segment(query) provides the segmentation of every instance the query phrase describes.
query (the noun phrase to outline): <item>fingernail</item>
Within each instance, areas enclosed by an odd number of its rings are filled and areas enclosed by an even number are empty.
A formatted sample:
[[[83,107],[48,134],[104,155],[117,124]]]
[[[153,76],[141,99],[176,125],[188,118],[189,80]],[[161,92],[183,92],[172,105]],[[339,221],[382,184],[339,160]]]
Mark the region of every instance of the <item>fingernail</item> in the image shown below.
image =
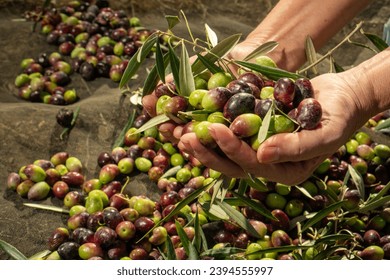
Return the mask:
[[[279,161],[280,157],[280,152],[278,147],[267,147],[261,148],[260,146],[260,153],[258,157],[258,158],[261,163],[271,163]]]
[[[190,143],[186,141],[181,141],[181,142],[185,149],[185,152],[192,154],[194,153],[194,152]]]

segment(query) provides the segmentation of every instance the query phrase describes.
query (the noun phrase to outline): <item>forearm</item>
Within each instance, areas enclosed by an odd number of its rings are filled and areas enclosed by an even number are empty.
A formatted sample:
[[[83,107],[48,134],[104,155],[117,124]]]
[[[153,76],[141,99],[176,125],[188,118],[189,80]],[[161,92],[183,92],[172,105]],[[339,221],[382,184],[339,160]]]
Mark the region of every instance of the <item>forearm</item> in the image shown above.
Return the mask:
[[[275,41],[280,44],[270,55],[277,61],[279,67],[288,70],[293,71],[300,67],[306,60],[305,50],[304,47],[307,36],[310,36],[314,43],[315,48],[318,50],[345,25],[367,6],[370,0],[301,0],[280,0],[278,3],[262,22],[247,36],[246,41],[255,44],[260,44],[269,41]]]
[[[365,122],[369,118],[390,108],[390,80],[388,76],[390,69],[390,48],[388,48],[381,52],[351,69],[340,74],[353,90],[355,96],[353,96],[357,106],[358,113],[362,118],[361,122]]]

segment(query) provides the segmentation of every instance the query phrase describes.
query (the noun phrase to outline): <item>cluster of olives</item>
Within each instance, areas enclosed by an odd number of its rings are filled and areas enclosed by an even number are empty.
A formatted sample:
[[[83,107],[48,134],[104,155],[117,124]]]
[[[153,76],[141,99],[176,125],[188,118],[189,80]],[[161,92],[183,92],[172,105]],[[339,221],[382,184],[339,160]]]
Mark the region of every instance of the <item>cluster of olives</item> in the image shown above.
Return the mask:
[[[17,192],[21,197],[36,201],[46,199],[50,194],[59,199],[63,199],[69,192],[72,188],[77,187],[83,184],[85,179],[83,173],[83,166],[81,162],[78,158],[71,156],[66,152],[58,152],[51,157],[50,160],[42,159],[35,160],[34,162],[23,166],[16,172],[11,172],[8,176],[7,184],[8,188]]]
[[[277,133],[292,132],[298,129],[315,129],[321,120],[322,114],[321,104],[313,96],[313,90],[310,80],[306,78],[300,78],[295,81],[289,78],[281,78],[276,81],[266,79],[262,76],[254,72],[244,72],[234,80],[229,73],[219,72],[212,75],[203,75],[196,78],[196,89],[186,98],[177,94],[174,83],[160,84],[153,93],[157,98],[155,113],[168,115],[171,120],[179,124],[186,124],[183,133],[194,131],[201,143],[209,147],[215,147],[215,142],[208,132],[208,126],[214,122],[222,123],[228,126],[238,137],[248,142],[256,151],[259,145],[258,132],[268,111],[272,109],[271,120],[267,132],[267,137]]]
[[[73,72],[73,68],[69,63],[65,61],[63,56],[57,52],[49,53],[42,53],[36,58],[24,58],[20,64],[21,72],[15,79],[14,83],[18,90],[18,96],[23,99],[33,102],[42,102],[47,104],[62,105],[72,104],[78,100],[78,96],[75,89],[67,89],[66,86],[68,86],[71,81],[70,77]]]
[[[47,44],[58,46],[58,50],[50,53],[46,52],[39,54],[37,58],[28,57],[21,61],[21,73],[15,78],[15,85],[19,90],[18,94],[20,98],[34,102],[41,102],[58,105],[67,105],[75,102],[78,98],[74,89],[65,90],[65,86],[69,85],[72,73],[79,73],[84,80],[89,81],[99,77],[104,77],[116,82],[120,81],[129,60],[152,32],[140,26],[140,20],[135,17],[129,18],[123,10],[113,10],[100,0],[93,5],[88,1],[70,1],[67,5],[55,8],[51,7],[44,10],[40,18],[35,18],[35,22],[39,20],[41,28],[41,33],[45,35]]]

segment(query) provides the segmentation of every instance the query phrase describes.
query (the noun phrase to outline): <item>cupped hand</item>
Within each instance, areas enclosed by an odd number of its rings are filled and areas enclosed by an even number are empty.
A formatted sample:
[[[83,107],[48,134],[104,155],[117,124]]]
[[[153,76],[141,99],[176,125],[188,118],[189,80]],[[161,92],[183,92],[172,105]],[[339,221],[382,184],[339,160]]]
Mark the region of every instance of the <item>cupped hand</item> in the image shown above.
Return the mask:
[[[178,145],[180,149],[196,157],[202,164],[232,177],[247,177],[249,172],[252,176],[268,178],[268,180],[292,185],[300,183],[308,178],[323,160],[331,155],[351,137],[356,130],[364,124],[365,120],[359,113],[360,105],[356,94],[342,76],[337,74],[324,74],[313,79],[312,84],[315,91],[315,97],[320,103],[322,107],[322,119],[320,125],[312,130],[304,130],[294,133],[283,133],[272,136],[262,143],[256,153],[249,145],[235,136],[228,127],[220,124],[213,124],[210,128],[211,134],[226,157],[223,157],[218,153],[203,146],[192,132],[182,136]]]

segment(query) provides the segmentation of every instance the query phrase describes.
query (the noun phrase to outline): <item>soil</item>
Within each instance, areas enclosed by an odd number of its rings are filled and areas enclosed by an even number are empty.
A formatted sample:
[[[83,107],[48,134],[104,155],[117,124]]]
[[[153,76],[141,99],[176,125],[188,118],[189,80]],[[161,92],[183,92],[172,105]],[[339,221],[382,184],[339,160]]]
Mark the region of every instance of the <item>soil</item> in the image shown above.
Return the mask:
[[[74,110],[80,106],[80,115],[68,138],[60,139],[62,128],[57,124],[55,116],[62,107],[53,105],[26,102],[17,97],[17,90],[12,83],[19,72],[19,64],[22,59],[29,57],[36,57],[42,52],[49,52],[57,50],[54,46],[49,46],[40,32],[32,32],[32,22],[21,20],[23,13],[40,1],[11,1],[1,0],[0,5],[0,122],[0,206],[0,239],[12,244],[28,257],[47,248],[46,243],[48,237],[55,228],[64,225],[66,215],[30,208],[23,205],[27,201],[21,198],[12,191],[7,190],[6,183],[8,174],[37,159],[49,159],[52,154],[59,151],[67,151],[70,155],[78,157],[84,164],[86,178],[94,178],[97,174],[97,156],[104,151],[111,151],[112,146],[128,119],[134,107],[130,104],[128,96],[122,95],[117,84],[107,79],[99,79],[89,82],[84,81],[78,74],[73,74],[71,86],[75,88],[81,99],[75,104],[68,107]],[[167,26],[164,15],[179,15],[179,10],[183,10],[187,17],[195,38],[204,36],[204,23],[208,24],[217,34],[220,39],[241,32],[243,38],[261,21],[277,1],[257,0],[181,1],[171,0],[125,1],[111,1],[113,9],[123,8],[131,15],[137,15],[145,27],[165,30]],[[334,37],[319,53],[324,53],[343,39],[360,21],[364,21],[363,29],[368,32],[382,36],[383,24],[387,21],[390,14],[390,0],[374,1],[367,9]],[[373,55],[369,50],[345,43],[334,55],[335,61],[340,65],[347,67],[355,65]],[[153,184],[143,177],[138,176],[131,190],[132,194],[145,193],[155,193]],[[136,80],[132,81],[131,88],[136,89],[141,86],[147,72],[143,69]],[[185,25],[181,24],[173,30],[180,36],[187,36]],[[49,199],[39,203],[54,205],[60,205],[60,200]],[[9,256],[0,250],[0,259],[9,259]],[[366,42],[365,38],[357,36],[356,41]],[[151,59],[146,66],[153,64]]]

